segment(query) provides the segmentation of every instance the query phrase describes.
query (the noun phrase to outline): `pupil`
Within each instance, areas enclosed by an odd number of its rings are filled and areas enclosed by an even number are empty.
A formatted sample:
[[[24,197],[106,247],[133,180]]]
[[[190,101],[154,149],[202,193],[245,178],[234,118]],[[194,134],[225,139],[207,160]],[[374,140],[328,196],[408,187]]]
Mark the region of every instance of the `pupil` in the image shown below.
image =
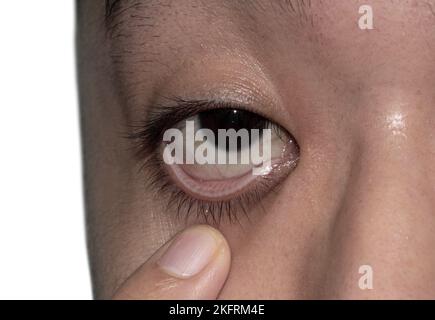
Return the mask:
[[[249,134],[249,144],[251,144],[251,129],[260,129],[260,137],[262,133],[261,129],[264,129],[267,122],[264,118],[254,113],[248,111],[236,109],[215,109],[202,112],[199,115],[200,127],[204,129],[210,129],[214,134],[216,138],[215,141],[215,146],[218,147],[218,130],[223,129],[228,130],[233,128],[236,132],[241,129],[247,129]],[[238,137],[237,146],[237,151],[241,151],[241,139]],[[229,152],[229,143],[227,138],[226,151]]]

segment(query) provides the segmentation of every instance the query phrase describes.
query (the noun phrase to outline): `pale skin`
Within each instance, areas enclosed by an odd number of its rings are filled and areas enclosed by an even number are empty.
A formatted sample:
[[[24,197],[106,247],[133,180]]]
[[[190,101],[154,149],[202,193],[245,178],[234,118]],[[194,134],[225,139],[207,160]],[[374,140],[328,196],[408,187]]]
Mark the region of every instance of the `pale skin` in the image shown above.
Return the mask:
[[[198,299],[334,299],[435,298],[435,94],[435,1],[358,1],[305,1],[303,6],[285,7],[274,1],[129,1],[143,4],[119,10],[107,33],[105,22],[105,1],[80,0],[78,17],[79,74],[81,101],[89,249],[96,298],[139,299]],[[280,184],[277,192],[267,194],[261,199],[264,210],[254,204],[249,210],[249,219],[240,214],[239,224],[224,220],[210,226],[194,216],[182,220],[165,207],[165,201],[144,185],[149,173],[139,170],[128,140],[121,135],[136,120],[141,120],[155,95],[190,95],[200,90],[216,95],[236,93],[293,135],[301,148],[298,166]],[[163,256],[170,245],[187,231],[213,238],[212,252],[193,275],[181,277],[166,267]],[[374,11],[374,30],[358,29],[358,7],[370,4]],[[363,290],[358,286],[360,265],[370,265],[373,270],[373,290]]]

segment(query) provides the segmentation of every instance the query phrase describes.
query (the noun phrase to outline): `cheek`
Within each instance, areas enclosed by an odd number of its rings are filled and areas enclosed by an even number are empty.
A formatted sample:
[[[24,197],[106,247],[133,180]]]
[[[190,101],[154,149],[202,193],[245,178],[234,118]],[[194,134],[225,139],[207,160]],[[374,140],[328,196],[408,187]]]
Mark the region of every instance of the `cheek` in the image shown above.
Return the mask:
[[[233,227],[222,227],[221,229],[229,242],[232,254],[232,265],[229,277],[219,299],[298,299],[315,295],[317,287],[314,283],[311,288],[310,278],[314,278],[321,273],[317,268],[319,266],[316,251],[319,247],[320,240],[316,239],[314,227],[318,222],[313,222],[303,214],[309,210],[309,203],[300,203],[292,206],[274,206],[267,210],[265,218],[259,218],[255,224],[247,224],[245,230],[235,231]]]
[[[255,209],[249,213],[250,217],[249,221],[241,220],[242,228],[230,225],[223,225],[219,228],[228,239],[232,252],[232,266],[228,280],[221,294],[220,299],[267,299],[276,298],[283,299],[309,298],[317,295],[320,278],[323,274],[324,249],[331,230],[330,227],[334,217],[331,213],[334,205],[332,189],[337,191],[343,181],[334,167],[329,165],[330,161],[301,161],[298,167],[283,183],[276,191],[265,198],[261,203],[265,210]]]
[[[294,240],[288,236],[284,239],[281,234],[284,230],[279,227],[280,221],[275,220],[270,223],[263,224],[263,222],[255,226],[249,225],[245,231],[222,230],[226,237],[230,245],[232,254],[232,260],[230,273],[226,283],[218,299],[270,299],[288,297],[289,290],[293,290],[296,288],[292,285],[296,279],[300,278],[300,274],[297,270],[297,266],[299,258],[296,254],[290,260],[288,250],[295,245]]]

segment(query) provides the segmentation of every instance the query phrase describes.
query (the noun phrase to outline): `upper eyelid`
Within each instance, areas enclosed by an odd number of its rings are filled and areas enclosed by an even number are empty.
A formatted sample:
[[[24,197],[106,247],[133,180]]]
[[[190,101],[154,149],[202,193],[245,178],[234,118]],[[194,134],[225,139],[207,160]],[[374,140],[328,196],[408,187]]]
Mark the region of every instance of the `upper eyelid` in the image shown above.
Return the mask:
[[[259,110],[255,110],[251,107],[238,102],[213,99],[208,100],[206,99],[193,99],[189,100],[178,97],[166,98],[169,99],[169,105],[165,105],[159,104],[153,107],[151,107],[148,113],[148,121],[154,124],[158,124],[159,121],[164,121],[164,129],[167,129],[174,125],[178,122],[195,115],[201,112],[213,109],[239,109],[249,111],[259,115],[269,121],[274,122],[268,116],[264,114]]]

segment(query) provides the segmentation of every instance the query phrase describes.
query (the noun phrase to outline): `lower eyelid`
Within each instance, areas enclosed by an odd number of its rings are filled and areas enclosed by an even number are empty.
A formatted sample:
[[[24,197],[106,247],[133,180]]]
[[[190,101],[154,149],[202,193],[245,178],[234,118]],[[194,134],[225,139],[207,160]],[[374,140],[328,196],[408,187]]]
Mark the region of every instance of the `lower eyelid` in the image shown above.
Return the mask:
[[[226,200],[244,192],[249,185],[254,182],[257,177],[251,174],[251,171],[242,176],[229,179],[219,180],[208,180],[210,181],[199,180],[186,173],[180,165],[167,165],[167,170],[169,175],[184,192],[190,194],[194,197],[198,197],[204,200]]]
[[[168,173],[171,178],[183,191],[192,196],[204,200],[209,200],[213,201],[222,200],[228,200],[238,196],[248,191],[250,184],[255,185],[256,180],[262,179],[275,180],[274,171],[280,171],[280,176],[282,175],[283,167],[282,159],[276,158],[277,159],[272,159],[270,169],[266,174],[258,176],[252,174],[252,169],[240,176],[227,179],[215,180],[210,180],[198,179],[188,173],[183,169],[183,165],[166,165]],[[290,171],[290,167],[287,167],[285,171]]]
[[[215,165],[207,164],[201,165],[195,164],[193,165],[183,165],[182,168],[188,175],[195,179],[203,181],[206,180],[222,180],[236,178],[240,178],[252,171],[254,165],[250,164],[243,164]]]

